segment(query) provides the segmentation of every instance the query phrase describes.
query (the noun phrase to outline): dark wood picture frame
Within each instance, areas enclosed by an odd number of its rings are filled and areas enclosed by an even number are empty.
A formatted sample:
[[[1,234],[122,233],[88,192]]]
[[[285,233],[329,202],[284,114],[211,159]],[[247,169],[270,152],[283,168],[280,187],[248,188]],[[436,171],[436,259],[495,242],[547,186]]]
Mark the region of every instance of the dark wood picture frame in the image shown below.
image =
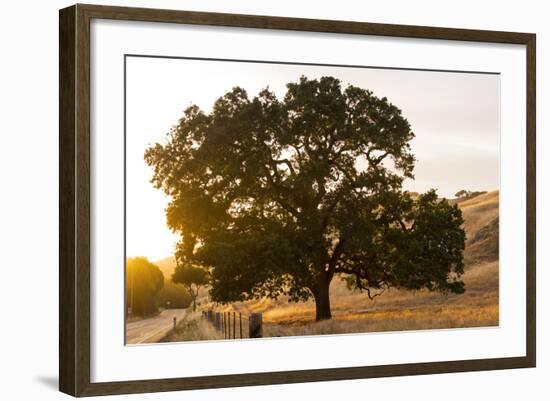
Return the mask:
[[[536,268],[535,263],[536,237],[536,174],[535,133],[536,105],[535,34],[396,25],[274,17],[86,5],[79,4],[60,10],[59,21],[60,68],[59,73],[59,122],[60,126],[59,147],[60,156],[59,175],[59,250],[60,254],[59,325],[59,387],[62,392],[75,396],[83,396],[180,390],[351,379],[534,367],[536,362]],[[526,357],[517,357],[325,369],[146,380],[91,383],[90,378],[90,108],[90,22],[92,18],[234,27],[255,28],[334,33],[515,44],[526,45],[527,98],[526,141],[527,148],[526,237]]]

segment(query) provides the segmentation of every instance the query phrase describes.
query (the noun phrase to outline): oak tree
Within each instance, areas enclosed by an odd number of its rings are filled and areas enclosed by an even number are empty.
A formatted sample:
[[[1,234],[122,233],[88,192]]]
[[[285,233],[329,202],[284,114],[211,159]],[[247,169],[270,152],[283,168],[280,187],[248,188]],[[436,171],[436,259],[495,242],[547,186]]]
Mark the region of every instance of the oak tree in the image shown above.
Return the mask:
[[[409,143],[415,136],[399,108],[368,90],[350,85],[344,88],[338,79],[327,77],[311,80],[301,76],[300,81],[287,84],[287,93],[281,100],[267,88],[251,99],[243,88],[236,87],[215,101],[211,112],[205,112],[195,105],[188,108],[162,144],[154,144],[145,152],[145,160],[153,169],[152,183],[171,198],[166,211],[168,227],[181,234],[178,250],[181,259],[211,267],[211,295],[214,301],[224,302],[285,295],[292,301],[315,300],[317,320],[331,319],[329,288],[334,277],[340,276],[372,298],[391,287],[460,293],[465,289],[462,281],[464,240],[461,211],[436,195],[435,190],[413,197],[401,187],[405,178],[413,179],[414,158]]]

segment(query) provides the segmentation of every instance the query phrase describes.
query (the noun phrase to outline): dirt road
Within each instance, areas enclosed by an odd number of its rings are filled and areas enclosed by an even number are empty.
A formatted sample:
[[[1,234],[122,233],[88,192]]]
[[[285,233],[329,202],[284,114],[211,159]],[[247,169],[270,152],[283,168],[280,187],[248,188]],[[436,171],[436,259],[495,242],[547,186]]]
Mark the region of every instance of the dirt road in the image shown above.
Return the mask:
[[[178,323],[184,316],[187,310],[183,309],[170,309],[162,311],[158,316],[129,323],[126,326],[126,344],[135,344],[152,343],[157,342],[165,336],[173,327],[173,318],[175,317]]]

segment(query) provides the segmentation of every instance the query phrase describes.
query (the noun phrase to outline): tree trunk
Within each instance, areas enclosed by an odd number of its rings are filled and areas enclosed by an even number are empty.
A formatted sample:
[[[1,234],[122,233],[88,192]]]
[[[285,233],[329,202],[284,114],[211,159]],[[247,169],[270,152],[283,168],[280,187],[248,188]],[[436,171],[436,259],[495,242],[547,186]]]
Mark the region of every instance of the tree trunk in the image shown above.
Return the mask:
[[[314,292],[315,303],[316,307],[316,321],[326,320],[331,319],[331,312],[329,291],[330,283],[330,278],[326,275],[322,275],[316,288]]]

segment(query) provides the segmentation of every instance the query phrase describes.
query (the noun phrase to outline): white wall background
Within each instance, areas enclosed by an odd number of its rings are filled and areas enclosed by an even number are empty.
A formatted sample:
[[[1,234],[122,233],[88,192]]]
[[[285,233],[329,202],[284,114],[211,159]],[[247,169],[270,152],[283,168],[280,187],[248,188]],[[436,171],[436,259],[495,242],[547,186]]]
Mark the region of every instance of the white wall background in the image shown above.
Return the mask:
[[[68,1],[50,0],[46,1],[5,2],[0,15],[0,266],[0,374],[1,379],[0,394],[3,399],[55,400],[67,397],[57,392],[58,268],[57,193],[58,175],[58,9],[72,4]],[[213,0],[120,1],[95,1],[104,4],[347,20],[533,32],[537,33],[538,149],[538,365],[536,369],[349,381],[172,393],[107,397],[101,399],[172,400],[258,400],[305,399],[328,400],[346,397],[391,400],[400,398],[428,400],[524,399],[543,400],[550,396],[546,379],[550,374],[550,350],[544,338],[548,337],[550,297],[542,284],[550,277],[544,268],[549,262],[550,254],[544,247],[549,235],[544,229],[550,222],[550,215],[544,206],[549,201],[548,172],[550,165],[550,137],[542,134],[550,129],[550,117],[543,112],[550,107],[550,28],[544,2],[533,0],[517,2],[466,0],[454,3],[437,1],[398,1],[360,2],[351,0],[298,2],[294,0],[281,0],[266,2],[235,0],[220,2]]]

